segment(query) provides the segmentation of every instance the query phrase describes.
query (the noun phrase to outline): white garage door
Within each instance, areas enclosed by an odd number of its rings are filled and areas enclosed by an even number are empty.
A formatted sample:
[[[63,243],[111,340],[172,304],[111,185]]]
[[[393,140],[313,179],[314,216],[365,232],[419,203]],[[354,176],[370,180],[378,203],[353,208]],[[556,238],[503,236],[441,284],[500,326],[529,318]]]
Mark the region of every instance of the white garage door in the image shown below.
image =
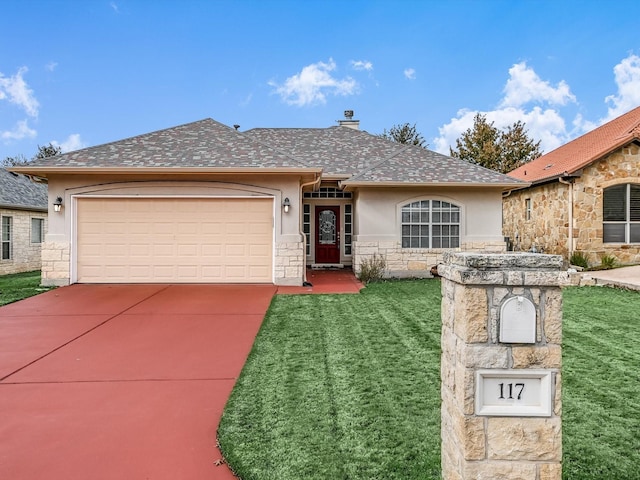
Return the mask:
[[[273,203],[271,199],[246,199],[240,198],[218,199],[155,198],[80,198],[77,202],[77,281],[81,283],[272,283]]]

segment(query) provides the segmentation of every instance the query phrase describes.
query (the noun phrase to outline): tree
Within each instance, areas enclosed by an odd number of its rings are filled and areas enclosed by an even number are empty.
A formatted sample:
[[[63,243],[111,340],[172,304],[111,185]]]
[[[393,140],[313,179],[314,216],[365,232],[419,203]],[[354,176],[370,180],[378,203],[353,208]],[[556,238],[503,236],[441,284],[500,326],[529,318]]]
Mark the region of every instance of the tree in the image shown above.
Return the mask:
[[[59,155],[62,153],[62,148],[50,142],[48,145],[38,146],[38,151],[31,159],[27,159],[24,155],[20,154],[13,157],[7,157],[0,162],[0,167],[19,166],[25,165],[34,160],[38,159],[42,159]]]
[[[507,173],[524,164],[541,156],[540,141],[535,142],[528,135],[523,122],[518,121],[503,131],[495,127],[493,122],[489,123],[484,115],[478,113],[474,118],[474,126],[466,131],[456,141],[456,149],[450,148],[450,155],[503,173]]]
[[[412,127],[408,122],[401,125],[393,125],[389,131],[385,130],[379,136],[398,143],[415,145],[427,149],[429,144],[425,144],[425,141],[421,134],[417,131],[415,123]]]

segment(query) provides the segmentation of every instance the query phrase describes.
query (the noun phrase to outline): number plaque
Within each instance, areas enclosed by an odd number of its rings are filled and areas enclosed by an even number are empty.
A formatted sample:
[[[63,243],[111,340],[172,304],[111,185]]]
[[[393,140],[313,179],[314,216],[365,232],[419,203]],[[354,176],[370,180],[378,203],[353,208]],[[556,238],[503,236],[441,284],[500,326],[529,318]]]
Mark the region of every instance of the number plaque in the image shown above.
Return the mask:
[[[504,370],[480,370],[476,372],[476,380],[475,403],[476,415],[491,416],[551,416],[552,406],[552,370],[520,370],[516,369]]]

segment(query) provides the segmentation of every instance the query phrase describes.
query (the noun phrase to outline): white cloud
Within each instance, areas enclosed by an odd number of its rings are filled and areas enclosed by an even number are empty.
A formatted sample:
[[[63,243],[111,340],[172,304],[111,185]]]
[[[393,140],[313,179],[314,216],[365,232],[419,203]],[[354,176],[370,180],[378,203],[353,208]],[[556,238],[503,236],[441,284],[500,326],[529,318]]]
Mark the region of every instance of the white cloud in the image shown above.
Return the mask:
[[[80,134],[74,133],[76,134],[70,134],[67,139],[62,142],[54,141],[50,142],[55,146],[59,146],[63,153],[78,150],[86,147],[87,146],[81,139]]]
[[[532,68],[527,67],[525,61],[512,66],[509,70],[510,77],[505,85],[504,90],[505,96],[501,102],[501,106],[511,106],[516,107],[524,105],[531,102],[543,102],[554,105],[565,105],[569,102],[576,103],[576,98],[570,91],[569,87],[563,80],[558,83],[557,87],[553,87],[548,81],[542,81]]]
[[[439,128],[439,136],[432,141],[433,148],[440,153],[449,154],[449,149],[464,132],[473,126],[474,117],[478,113],[485,115],[488,122],[493,122],[495,127],[502,130],[522,120],[529,137],[536,141],[540,140],[542,152],[548,152],[567,142],[577,134],[581,134],[593,127],[592,123],[586,121],[578,114],[571,124],[572,128],[568,131],[566,123],[558,107],[577,102],[567,83],[561,80],[555,88],[547,81],[543,81],[534,71],[523,62],[509,68],[509,77],[503,90],[504,96],[495,110],[481,111],[463,109],[458,111],[456,117],[446,124]]]
[[[300,73],[294,75],[286,79],[284,83],[280,85],[274,82],[268,82],[287,104],[301,106],[326,103],[326,95],[329,94],[346,96],[356,94],[359,86],[356,81],[349,77],[342,79],[338,79],[332,76],[330,72],[336,69],[336,65],[332,58],[328,63],[320,62],[303,67]]]
[[[0,72],[0,100],[7,100],[23,109],[29,116],[34,117],[38,116],[39,103],[35,97],[32,91],[24,80],[23,75],[29,70],[25,67],[21,67],[16,74],[10,77],[6,77]]]
[[[52,61],[45,65],[45,69],[48,71],[53,72],[56,68],[59,65],[57,64],[59,63]]]
[[[415,69],[411,68],[406,68],[403,73],[406,78],[410,80],[414,80],[416,77],[416,73]]]
[[[602,122],[606,122],[640,105],[640,56],[631,54],[618,64],[613,69],[618,91],[617,95],[610,95],[605,98],[605,102],[611,104],[608,110],[608,116]]]
[[[361,60],[357,61],[352,60],[350,63],[351,63],[353,69],[356,70],[361,70],[372,71],[373,69],[373,64],[369,61],[365,61]]]
[[[21,120],[16,123],[15,127],[11,130],[4,131],[0,131],[0,138],[5,141],[17,140],[21,140],[25,138],[33,138],[36,136],[37,132],[29,127],[27,120]]]
[[[118,5],[114,2],[110,2],[109,6],[113,9],[115,13],[120,13]]]

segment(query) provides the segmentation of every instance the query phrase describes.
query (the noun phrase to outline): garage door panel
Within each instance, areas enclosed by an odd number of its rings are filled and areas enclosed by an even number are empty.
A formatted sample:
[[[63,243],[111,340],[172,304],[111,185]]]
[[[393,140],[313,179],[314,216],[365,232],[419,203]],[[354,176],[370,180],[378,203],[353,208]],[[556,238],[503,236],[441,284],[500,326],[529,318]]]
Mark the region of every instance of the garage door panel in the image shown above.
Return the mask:
[[[90,283],[111,282],[271,282],[273,269],[273,201],[269,199],[172,199],[80,198],[77,203],[77,281]]]

